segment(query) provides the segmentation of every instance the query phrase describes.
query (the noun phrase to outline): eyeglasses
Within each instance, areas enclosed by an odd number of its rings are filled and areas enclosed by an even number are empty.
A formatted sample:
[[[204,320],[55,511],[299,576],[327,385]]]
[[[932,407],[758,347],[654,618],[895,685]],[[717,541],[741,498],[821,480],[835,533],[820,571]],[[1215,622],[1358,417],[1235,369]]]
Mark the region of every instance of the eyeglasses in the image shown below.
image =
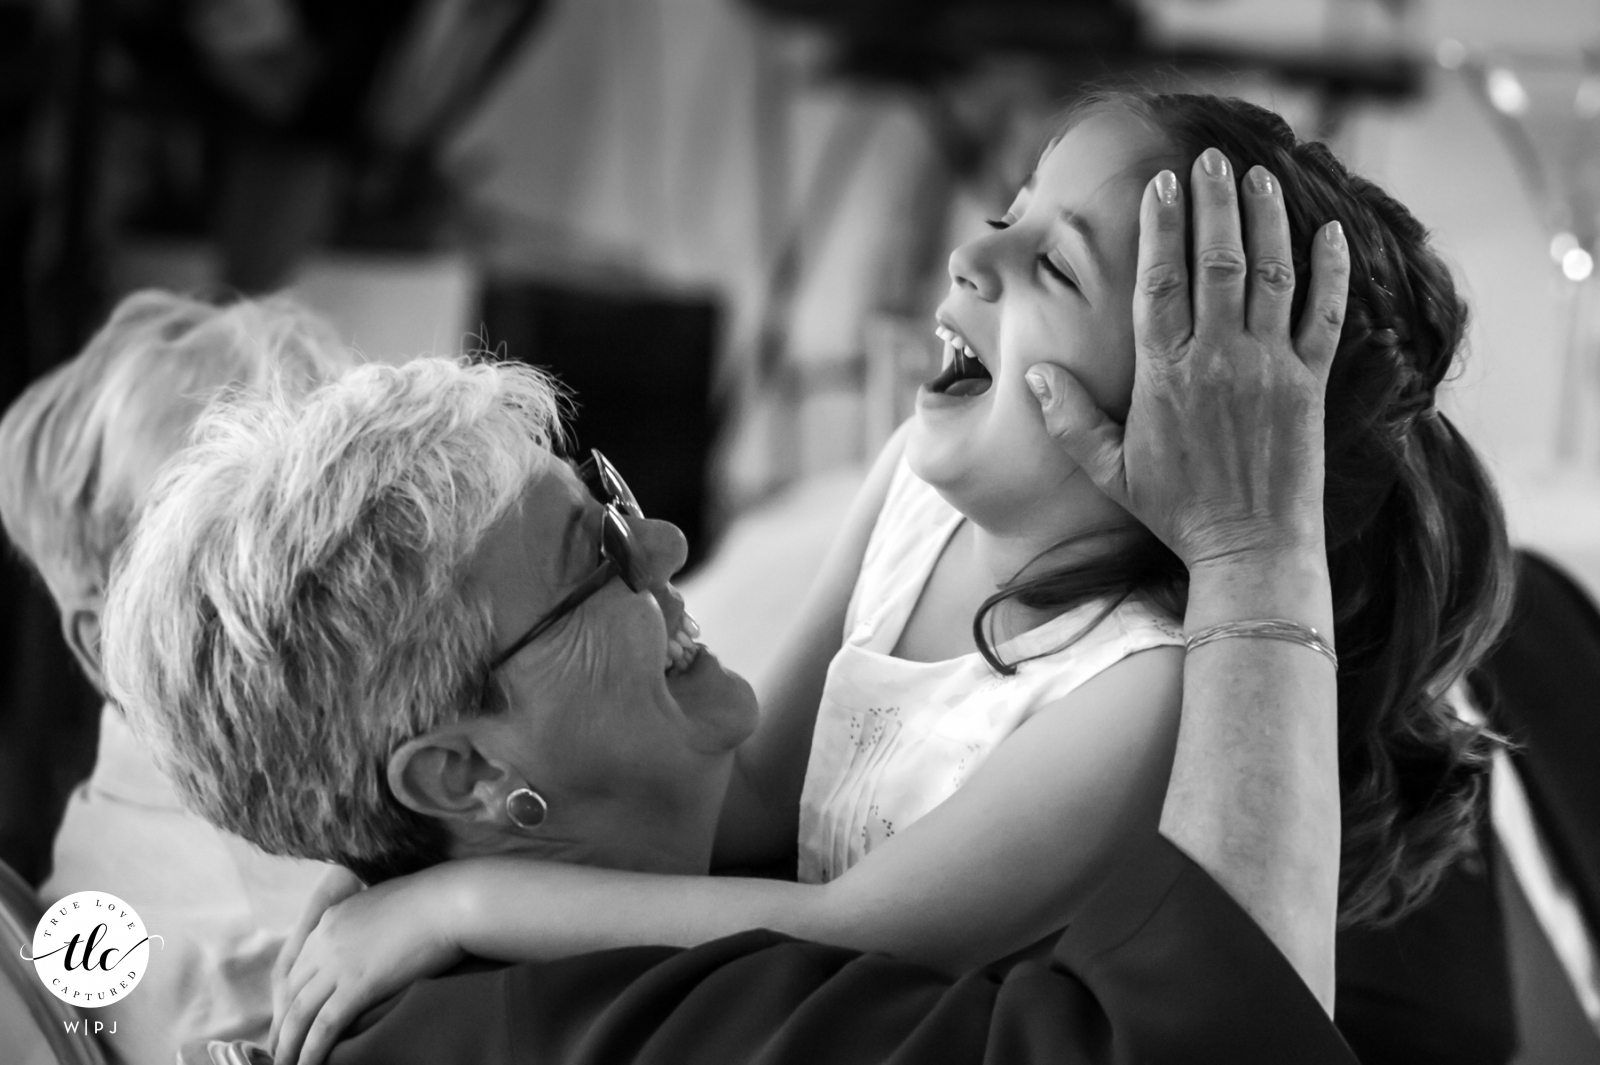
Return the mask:
[[[489,671],[495,671],[616,577],[620,577],[632,592],[641,592],[649,586],[650,573],[642,558],[627,517],[643,518],[643,513],[634,495],[613,465],[597,450],[591,450],[589,458],[576,468],[576,472],[603,507],[598,568],[565,596],[520,637],[491,661]]]

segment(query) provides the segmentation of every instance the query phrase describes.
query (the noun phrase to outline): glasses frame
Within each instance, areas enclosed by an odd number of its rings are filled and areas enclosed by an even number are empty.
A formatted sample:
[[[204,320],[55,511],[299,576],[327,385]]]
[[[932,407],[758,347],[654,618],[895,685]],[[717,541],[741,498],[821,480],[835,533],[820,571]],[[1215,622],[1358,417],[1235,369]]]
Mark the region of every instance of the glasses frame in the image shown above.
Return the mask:
[[[537,620],[519,637],[490,661],[489,672],[493,673],[615,578],[619,576],[633,593],[641,592],[649,586],[649,577],[628,519],[645,517],[635,497],[612,463],[598,449],[591,449],[589,458],[574,468],[596,500],[603,505],[598,567]]]

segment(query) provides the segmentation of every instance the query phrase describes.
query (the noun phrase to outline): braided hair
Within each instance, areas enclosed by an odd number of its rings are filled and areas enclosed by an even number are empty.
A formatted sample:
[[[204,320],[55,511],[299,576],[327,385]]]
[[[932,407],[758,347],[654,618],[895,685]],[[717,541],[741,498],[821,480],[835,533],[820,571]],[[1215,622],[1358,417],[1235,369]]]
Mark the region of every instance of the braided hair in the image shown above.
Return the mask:
[[[1325,520],[1338,650],[1339,747],[1342,809],[1340,925],[1391,922],[1425,899],[1451,864],[1472,846],[1495,737],[1460,719],[1446,702],[1446,691],[1487,653],[1511,609],[1512,565],[1502,512],[1494,488],[1470,445],[1434,402],[1464,336],[1468,311],[1418,219],[1375,184],[1348,171],[1324,144],[1299,141],[1282,117],[1241,100],[1202,95],[1113,92],[1088,96],[1071,110],[1063,130],[1091,113],[1117,109],[1140,117],[1166,134],[1182,181],[1203,149],[1214,146],[1226,155],[1238,176],[1261,164],[1280,181],[1288,217],[1296,285],[1292,320],[1298,321],[1309,288],[1311,240],[1323,223],[1342,221],[1352,264],[1347,310],[1327,390]],[[1004,674],[1016,668],[998,659],[984,621],[996,607],[1010,598],[1035,609],[1063,609],[1103,596],[1140,595],[1180,616],[1187,592],[1183,564],[1152,535],[1142,531],[1084,566],[1017,579],[989,599],[973,621],[979,649]]]

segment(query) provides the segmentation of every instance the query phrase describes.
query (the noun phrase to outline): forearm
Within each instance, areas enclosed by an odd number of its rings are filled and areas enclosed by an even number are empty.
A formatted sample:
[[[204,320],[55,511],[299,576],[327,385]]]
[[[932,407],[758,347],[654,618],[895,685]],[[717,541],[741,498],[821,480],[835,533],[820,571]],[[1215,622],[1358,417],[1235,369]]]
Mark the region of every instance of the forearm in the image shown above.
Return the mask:
[[[1284,952],[1327,1009],[1332,1007],[1334,978],[1333,939],[1338,886],[1338,850],[1340,803],[1337,761],[1337,702],[1332,663],[1308,648],[1265,638],[1220,639],[1195,650],[1186,660],[1179,742],[1161,823],[1163,834],[1182,848],[1230,892]],[[1277,617],[1312,626],[1331,643],[1333,628],[1331,593],[1322,545],[1314,542],[1296,550],[1246,557],[1196,569],[1191,575],[1186,630],[1191,634],[1221,622]]]
[[[993,911],[994,905],[973,906],[970,896],[996,892],[953,890],[930,879],[895,890],[859,869],[826,886],[740,877],[700,877],[642,873],[508,857],[449,863],[441,869],[449,881],[443,925],[448,942],[465,954],[508,962],[542,962],[602,950],[638,946],[693,947],[747,930],[767,929],[816,943],[893,955],[950,973],[966,971],[1026,945],[1060,925],[1049,921],[1025,936],[1013,935],[1016,914],[996,915],[999,933],[976,915]],[[887,870],[891,884],[897,870]]]
[[[510,857],[496,857],[449,863],[439,870],[450,878],[446,892],[450,937],[467,954],[503,961],[542,961],[611,948],[647,945],[689,947],[751,928],[768,928],[794,935],[823,939],[822,887],[759,879],[680,876],[640,873]]]

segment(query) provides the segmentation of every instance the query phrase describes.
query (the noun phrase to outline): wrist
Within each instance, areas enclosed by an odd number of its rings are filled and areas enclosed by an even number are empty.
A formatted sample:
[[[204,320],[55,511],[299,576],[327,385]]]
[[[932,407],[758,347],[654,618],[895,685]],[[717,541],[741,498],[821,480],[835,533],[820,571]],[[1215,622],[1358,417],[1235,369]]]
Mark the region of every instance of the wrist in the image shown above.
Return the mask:
[[[1324,557],[1326,550],[1324,520],[1321,502],[1308,500],[1300,504],[1277,506],[1272,520],[1263,522],[1259,518],[1204,512],[1189,515],[1189,521],[1195,522],[1187,549],[1173,548],[1191,570],[1206,569],[1226,570],[1242,565],[1259,566],[1263,564],[1281,565],[1298,558],[1311,556]]]
[[[433,942],[442,949],[453,951],[458,955],[469,953],[466,946],[475,918],[480,912],[481,901],[473,877],[458,875],[463,871],[455,867],[463,863],[447,862],[419,874],[437,877],[430,892],[428,924]]]
[[[1193,563],[1189,568],[1191,579],[1211,579],[1230,582],[1257,580],[1296,579],[1303,575],[1326,577],[1327,570],[1327,553],[1324,539],[1319,533],[1299,536],[1270,545],[1237,550]]]
[[[1194,566],[1190,571],[1185,630],[1192,634],[1203,628],[1227,622],[1277,617],[1295,621],[1313,628],[1331,643],[1333,636],[1331,584],[1325,550],[1319,540],[1290,547],[1239,553]]]

